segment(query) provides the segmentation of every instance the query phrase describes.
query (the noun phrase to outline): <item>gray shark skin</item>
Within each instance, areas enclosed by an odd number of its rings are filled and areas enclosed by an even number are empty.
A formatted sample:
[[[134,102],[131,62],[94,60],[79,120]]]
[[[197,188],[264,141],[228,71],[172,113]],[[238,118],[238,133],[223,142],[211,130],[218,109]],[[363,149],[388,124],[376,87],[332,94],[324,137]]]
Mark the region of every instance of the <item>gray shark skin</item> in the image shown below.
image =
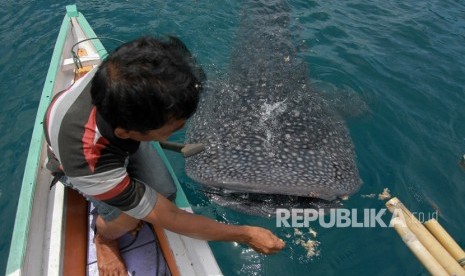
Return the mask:
[[[259,204],[270,202],[275,206],[289,206],[314,198],[331,201],[353,194],[358,190],[361,184],[355,160],[354,147],[344,122],[309,84],[307,64],[299,55],[292,41],[290,29],[290,7],[286,2],[246,1],[242,14],[228,75],[225,79],[212,81],[206,84],[206,90],[202,96],[196,114],[191,118],[186,136],[187,143],[205,143],[206,151],[186,159],[186,171],[189,177],[215,191],[212,197],[219,204],[233,207],[241,205],[250,207],[250,201]],[[222,196],[216,191],[227,191]]]

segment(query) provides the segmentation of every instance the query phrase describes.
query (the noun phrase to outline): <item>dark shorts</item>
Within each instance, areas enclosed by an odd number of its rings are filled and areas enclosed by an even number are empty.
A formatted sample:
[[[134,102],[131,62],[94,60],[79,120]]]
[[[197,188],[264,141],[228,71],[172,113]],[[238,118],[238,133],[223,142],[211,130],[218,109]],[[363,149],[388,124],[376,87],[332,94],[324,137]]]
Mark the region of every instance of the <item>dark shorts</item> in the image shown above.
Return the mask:
[[[137,180],[154,189],[158,193],[171,200],[174,200],[177,191],[176,186],[170,174],[159,155],[151,143],[152,142],[141,142],[138,150],[129,157],[129,161],[127,167],[127,171],[130,177]],[[105,221],[110,221],[121,215],[122,211],[103,202],[89,197],[85,197],[90,201]],[[68,182],[66,176],[64,176],[61,181],[67,186],[73,188],[73,184]]]

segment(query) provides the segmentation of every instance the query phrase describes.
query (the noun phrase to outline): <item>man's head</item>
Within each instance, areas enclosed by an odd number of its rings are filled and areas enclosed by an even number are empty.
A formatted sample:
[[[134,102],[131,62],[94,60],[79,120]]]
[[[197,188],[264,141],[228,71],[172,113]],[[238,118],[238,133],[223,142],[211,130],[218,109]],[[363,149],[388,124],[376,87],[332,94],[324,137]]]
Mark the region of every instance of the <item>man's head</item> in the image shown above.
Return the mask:
[[[113,126],[116,135],[122,138],[130,138],[138,140],[150,140],[154,137],[161,139],[169,132],[181,127],[186,119],[190,117],[196,110],[205,75],[187,48],[179,39],[172,37],[157,39],[149,37],[143,37],[120,46],[102,63],[92,81],[91,95],[92,101],[100,115]]]

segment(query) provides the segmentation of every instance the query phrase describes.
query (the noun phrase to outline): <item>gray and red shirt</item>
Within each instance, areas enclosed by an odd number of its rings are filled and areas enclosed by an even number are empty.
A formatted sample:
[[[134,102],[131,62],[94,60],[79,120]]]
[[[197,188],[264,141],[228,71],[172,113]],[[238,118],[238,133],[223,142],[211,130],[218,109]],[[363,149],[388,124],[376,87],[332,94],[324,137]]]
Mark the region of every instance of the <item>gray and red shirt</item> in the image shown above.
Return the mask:
[[[140,142],[129,139],[120,139],[114,135],[114,129],[101,117],[92,103],[90,91],[91,81],[96,69],[94,69],[68,89],[57,94],[53,99],[46,113],[44,121],[44,129],[49,151],[49,162],[52,172],[63,171],[72,185],[82,193],[120,209],[129,215],[139,219],[147,216],[154,206],[156,201],[156,192],[150,187],[130,177],[127,172],[128,156],[137,151]]]

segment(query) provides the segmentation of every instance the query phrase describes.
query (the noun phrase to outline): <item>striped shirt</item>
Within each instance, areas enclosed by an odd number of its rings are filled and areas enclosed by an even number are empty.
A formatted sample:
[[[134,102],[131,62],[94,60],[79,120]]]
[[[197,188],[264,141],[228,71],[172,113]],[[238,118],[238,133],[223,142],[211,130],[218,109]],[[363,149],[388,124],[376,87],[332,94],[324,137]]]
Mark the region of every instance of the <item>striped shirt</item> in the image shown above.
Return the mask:
[[[150,187],[130,177],[126,169],[130,155],[137,151],[140,142],[129,139],[121,139],[115,136],[113,128],[97,113],[96,107],[92,105],[90,92],[91,80],[97,69],[95,69],[76,82],[71,88],[56,95],[49,106],[44,119],[44,129],[49,151],[49,162],[48,167],[54,172],[62,170],[74,187],[84,194],[118,208],[129,215],[139,219],[147,216],[154,206],[156,201],[156,192]]]

